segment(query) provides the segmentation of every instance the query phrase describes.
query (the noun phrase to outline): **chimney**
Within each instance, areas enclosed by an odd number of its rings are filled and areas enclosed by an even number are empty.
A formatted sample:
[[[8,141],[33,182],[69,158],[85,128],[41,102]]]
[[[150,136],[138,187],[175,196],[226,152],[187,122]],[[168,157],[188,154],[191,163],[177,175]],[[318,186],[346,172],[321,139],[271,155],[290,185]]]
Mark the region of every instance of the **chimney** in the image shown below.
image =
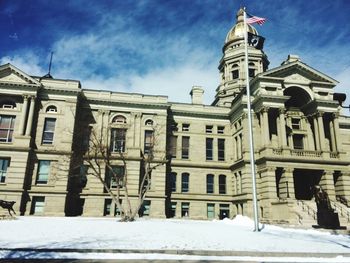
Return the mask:
[[[190,93],[192,101],[192,104],[203,104],[203,95],[204,91],[202,87],[200,86],[193,86],[191,91]]]

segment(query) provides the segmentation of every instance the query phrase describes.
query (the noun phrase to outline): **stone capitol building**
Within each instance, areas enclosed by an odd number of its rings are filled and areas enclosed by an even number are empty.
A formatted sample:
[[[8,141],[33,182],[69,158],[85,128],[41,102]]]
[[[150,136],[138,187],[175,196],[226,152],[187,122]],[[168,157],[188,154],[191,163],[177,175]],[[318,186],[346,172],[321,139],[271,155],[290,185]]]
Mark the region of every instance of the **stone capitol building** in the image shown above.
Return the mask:
[[[247,101],[245,86],[244,30],[243,10],[237,12],[237,21],[229,31],[223,45],[223,53],[218,65],[220,80],[211,106],[203,104],[203,88],[194,85],[190,93],[192,103],[171,102],[164,96],[84,89],[78,80],[55,79],[48,75],[43,77],[31,76],[10,64],[0,65],[0,200],[16,201],[14,208],[19,215],[71,216],[117,216],[118,210],[96,177],[86,175],[88,168],[84,166],[84,155],[80,170],[70,164],[71,152],[88,146],[89,129],[108,127],[112,137],[111,144],[121,141],[128,171],[130,196],[136,198],[139,184],[141,161],[140,152],[149,147],[153,133],[157,131],[157,153],[153,162],[160,162],[161,156],[168,156],[169,161],[152,172],[151,189],[146,196],[143,216],[163,218],[216,219],[226,217],[232,218],[238,214],[253,217],[252,179],[250,165]],[[251,91],[253,131],[255,142],[256,174],[259,214],[262,221],[280,223],[309,225],[314,224],[316,207],[311,188],[318,184],[327,192],[333,207],[338,211],[341,222],[349,225],[350,203],[350,118],[343,114],[338,102],[332,98],[338,81],[306,64],[297,55],[290,55],[278,67],[270,69],[267,54],[249,45],[249,72]],[[111,145],[114,166],[123,168],[123,164]],[[248,25],[248,32],[258,34],[254,26]],[[72,174],[80,180],[70,180]]]

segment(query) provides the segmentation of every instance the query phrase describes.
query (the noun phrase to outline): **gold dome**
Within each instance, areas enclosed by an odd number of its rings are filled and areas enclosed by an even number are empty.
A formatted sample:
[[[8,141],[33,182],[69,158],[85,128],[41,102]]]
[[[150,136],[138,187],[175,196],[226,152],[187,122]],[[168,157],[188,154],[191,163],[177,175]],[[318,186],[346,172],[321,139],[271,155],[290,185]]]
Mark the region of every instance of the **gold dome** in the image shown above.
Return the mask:
[[[231,29],[228,33],[225,40],[225,44],[232,42],[236,40],[242,40],[244,37],[244,12],[242,8],[237,12],[236,19],[237,17],[237,21],[236,23]],[[247,25],[248,32],[258,35],[258,33],[256,29],[252,26],[248,24]]]

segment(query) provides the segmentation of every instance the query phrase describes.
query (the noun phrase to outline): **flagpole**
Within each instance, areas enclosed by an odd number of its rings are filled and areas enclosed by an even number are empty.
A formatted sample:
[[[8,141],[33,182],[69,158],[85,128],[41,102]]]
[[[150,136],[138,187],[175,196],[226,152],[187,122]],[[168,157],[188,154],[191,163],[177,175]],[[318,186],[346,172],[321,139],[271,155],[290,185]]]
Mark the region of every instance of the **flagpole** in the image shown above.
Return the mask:
[[[248,60],[248,47],[247,38],[248,32],[246,20],[246,12],[244,7],[244,32],[245,54],[245,58],[246,80],[246,93],[247,99],[248,121],[249,130],[250,154],[250,163],[252,179],[253,202],[254,222],[254,231],[260,231],[259,227],[258,204],[257,198],[256,179],[255,163],[254,148],[253,132],[252,125],[251,108],[250,87],[249,73]]]

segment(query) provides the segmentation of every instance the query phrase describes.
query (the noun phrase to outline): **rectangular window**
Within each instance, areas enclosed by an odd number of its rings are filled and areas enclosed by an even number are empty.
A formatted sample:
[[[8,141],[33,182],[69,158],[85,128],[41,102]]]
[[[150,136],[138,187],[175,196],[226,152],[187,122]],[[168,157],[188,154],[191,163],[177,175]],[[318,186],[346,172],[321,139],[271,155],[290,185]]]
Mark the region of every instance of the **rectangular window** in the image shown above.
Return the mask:
[[[107,173],[106,174],[106,182],[110,189],[111,188],[117,188],[118,184],[120,186],[118,187],[123,187],[124,179],[124,166],[111,166],[112,170],[110,170],[107,166],[106,169]]]
[[[13,132],[14,132],[15,116],[12,116],[0,115],[0,142],[12,142]]]
[[[217,133],[220,134],[224,134],[225,127],[223,126],[218,126],[217,129]]]
[[[304,149],[303,140],[303,135],[301,134],[293,134],[293,141],[294,149]]]
[[[111,131],[111,151],[114,152],[125,152],[126,136],[126,129],[114,128]]]
[[[189,174],[187,173],[183,173],[182,176],[181,188],[181,192],[189,192]]]
[[[229,209],[229,205],[227,204],[220,204],[219,208],[220,210],[220,211],[219,215],[220,219],[229,218],[230,216]]]
[[[189,203],[181,203],[181,217],[189,217]]]
[[[210,174],[209,175],[208,173],[206,182],[207,184],[207,193],[214,193],[214,175]]]
[[[182,124],[182,131],[187,131],[185,132],[189,131],[190,125],[191,124]]]
[[[213,160],[213,138],[206,138],[206,160]]]
[[[234,70],[232,72],[232,79],[238,79],[239,77],[239,73],[238,69]]]
[[[301,128],[300,125],[300,119],[296,118],[292,118],[291,120],[292,124],[292,129],[299,130]]]
[[[153,149],[154,141],[154,132],[149,130],[147,130],[145,131],[144,146],[144,153],[147,154],[151,153],[152,149]]]
[[[226,194],[226,176],[224,175],[220,175],[219,178],[219,194]]]
[[[47,160],[40,160],[38,164],[38,168],[36,184],[46,184],[48,183],[48,179],[50,174],[50,164],[51,162]]]
[[[177,174],[175,173],[171,173],[170,177],[171,175],[170,181],[171,179],[171,190],[172,192],[176,192],[176,180]]]
[[[177,203],[175,202],[171,202],[171,213],[170,217],[175,217],[176,215],[176,209]]]
[[[172,158],[176,158],[177,146],[177,136],[171,136],[170,139],[170,153]]]
[[[209,203],[207,205],[207,218],[210,219],[214,219],[215,217],[215,204]]]
[[[32,198],[32,202],[30,214],[33,215],[40,215],[44,213],[44,211],[45,197],[41,196],[35,196]]]
[[[218,139],[218,160],[220,161],[224,161],[225,159],[225,139]]]
[[[55,125],[56,119],[51,118],[47,118],[45,119],[43,135],[42,144],[53,144],[54,135]]]
[[[212,133],[213,131],[213,126],[209,125],[206,125],[206,133]]]
[[[190,137],[182,137],[182,159],[189,159],[189,151]]]
[[[9,166],[10,161],[11,160],[7,159],[0,158],[0,183],[4,183],[6,179],[7,173],[7,169]]]

